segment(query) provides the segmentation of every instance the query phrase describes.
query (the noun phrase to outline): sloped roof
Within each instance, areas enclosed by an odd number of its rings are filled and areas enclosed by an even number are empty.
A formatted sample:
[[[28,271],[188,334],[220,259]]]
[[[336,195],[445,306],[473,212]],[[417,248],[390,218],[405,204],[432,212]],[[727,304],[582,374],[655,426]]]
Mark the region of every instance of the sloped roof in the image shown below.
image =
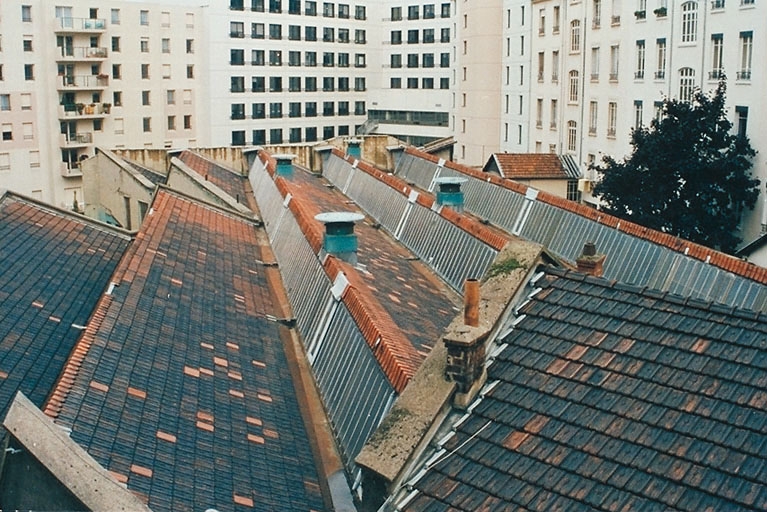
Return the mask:
[[[767,391],[767,316],[547,268],[520,313],[500,352],[488,369],[488,384],[482,397],[459,419],[414,486],[414,491],[401,504],[408,510],[476,509],[581,510],[719,510],[767,508]]]
[[[108,285],[110,277],[132,239],[125,232],[90,220],[82,216],[47,206],[11,193],[4,193],[0,198],[0,319],[0,417],[4,416],[10,403],[17,391],[22,391],[38,407],[42,405],[60,374],[67,358],[102,293]]]
[[[283,346],[285,333],[279,321],[283,313],[271,290],[280,286],[277,274],[263,265],[263,237],[251,220],[164,189],[160,189],[133,247],[114,274],[115,287],[102,298],[44,411],[59,424],[72,429],[71,437],[130,490],[145,497],[152,510],[247,509],[255,506],[275,510],[324,508],[318,475]]]
[[[224,191],[236,200],[244,204],[254,211],[256,210],[255,200],[252,193],[247,177],[231,169],[225,167],[195,152],[189,150],[185,150],[178,155],[178,159]]]
[[[503,178],[520,180],[539,179],[577,179],[581,177],[580,172],[572,157],[568,155],[560,155],[548,153],[494,153],[490,158],[483,169],[486,171],[493,170],[499,173]]]

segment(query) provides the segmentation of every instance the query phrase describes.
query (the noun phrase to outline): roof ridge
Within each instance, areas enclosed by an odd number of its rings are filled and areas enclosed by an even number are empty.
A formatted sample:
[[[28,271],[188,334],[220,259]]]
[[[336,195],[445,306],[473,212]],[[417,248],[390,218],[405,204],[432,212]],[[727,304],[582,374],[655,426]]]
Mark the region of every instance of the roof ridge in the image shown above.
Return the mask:
[[[357,162],[357,168],[406,197],[410,196],[411,192],[416,192],[419,196],[414,200],[425,208],[434,210],[436,199],[434,195],[427,191],[416,189],[397,176],[384,172],[372,165],[344,154],[339,149],[333,149],[332,153],[349,163]],[[499,251],[509,242],[510,237],[506,237],[490,229],[475,218],[459,212],[451,208],[442,208],[434,212],[449,222],[465,232]]]
[[[685,255],[761,284],[767,284],[767,269],[727,254],[675,236],[645,227],[628,220],[622,219],[538,189],[537,200],[549,205],[565,210],[598,223]],[[493,175],[489,175],[465,165],[447,160],[443,165],[453,170],[513,191],[524,195],[531,187]],[[410,146],[405,149],[406,153],[437,163],[441,159]]]

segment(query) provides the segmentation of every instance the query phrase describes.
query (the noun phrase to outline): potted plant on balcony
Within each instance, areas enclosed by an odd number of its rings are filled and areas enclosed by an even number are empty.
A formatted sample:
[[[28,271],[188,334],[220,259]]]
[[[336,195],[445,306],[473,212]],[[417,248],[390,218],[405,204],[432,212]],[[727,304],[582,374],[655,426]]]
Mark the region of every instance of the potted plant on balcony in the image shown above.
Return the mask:
[[[87,115],[91,115],[95,113],[95,104],[91,103],[91,104],[85,106],[85,114]]]
[[[656,9],[652,12],[658,17],[665,17],[667,14],[667,8],[665,7],[660,7]]]
[[[79,115],[82,115],[85,105],[84,103],[76,103],[76,109]]]
[[[646,15],[646,11],[644,10],[638,10],[634,12],[636,19],[645,19]]]
[[[108,114],[110,113],[112,105],[111,103],[103,103],[102,105],[102,109],[103,113]]]

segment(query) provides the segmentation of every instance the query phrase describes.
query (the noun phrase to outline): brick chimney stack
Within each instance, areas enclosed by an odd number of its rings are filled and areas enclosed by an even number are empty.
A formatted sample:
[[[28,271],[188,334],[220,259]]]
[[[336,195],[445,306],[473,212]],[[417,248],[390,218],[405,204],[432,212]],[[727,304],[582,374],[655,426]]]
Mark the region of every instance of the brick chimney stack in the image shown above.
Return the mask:
[[[606,258],[606,254],[597,254],[596,247],[593,242],[586,242],[581,255],[577,258],[576,263],[578,271],[590,275],[597,277],[601,277],[603,273],[603,265]]]

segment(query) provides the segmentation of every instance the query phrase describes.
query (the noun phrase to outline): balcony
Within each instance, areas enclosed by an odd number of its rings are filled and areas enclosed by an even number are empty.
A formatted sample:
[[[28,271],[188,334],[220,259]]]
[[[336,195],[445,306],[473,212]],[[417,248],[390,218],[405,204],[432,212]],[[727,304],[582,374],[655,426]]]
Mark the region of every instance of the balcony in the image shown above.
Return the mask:
[[[750,81],[751,79],[751,70],[742,70],[737,72],[736,76],[736,80],[741,81]]]
[[[109,75],[101,74],[99,75],[61,75],[60,77],[59,89],[74,90],[99,90],[109,86]]]
[[[636,72],[635,70],[634,76],[635,80],[640,80],[644,79],[644,70],[637,70]]]
[[[711,5],[711,10],[720,10],[725,8],[725,0],[712,0]]]
[[[60,162],[60,173],[62,177],[69,178],[77,178],[82,177],[82,172],[77,162],[67,163],[69,162]]]
[[[86,104],[79,103],[75,104],[69,104],[59,105],[59,110],[58,115],[59,119],[94,119],[101,118],[110,113],[111,108],[111,104]]]
[[[84,132],[86,133],[64,134],[60,134],[60,147],[64,148],[68,148],[85,147],[93,143],[93,134],[90,132]]]
[[[57,61],[85,61],[102,60],[108,58],[108,53],[107,48],[101,47],[59,47],[60,55]]]
[[[661,80],[665,79],[665,71],[663,70],[659,70],[654,73],[654,78],[657,80]]]
[[[61,18],[57,18],[56,33],[77,33],[82,32],[87,33],[102,32],[106,30],[106,19],[77,18],[67,17],[63,17]]]
[[[725,77],[723,69],[714,69],[708,73],[708,76],[709,80],[718,80]]]

